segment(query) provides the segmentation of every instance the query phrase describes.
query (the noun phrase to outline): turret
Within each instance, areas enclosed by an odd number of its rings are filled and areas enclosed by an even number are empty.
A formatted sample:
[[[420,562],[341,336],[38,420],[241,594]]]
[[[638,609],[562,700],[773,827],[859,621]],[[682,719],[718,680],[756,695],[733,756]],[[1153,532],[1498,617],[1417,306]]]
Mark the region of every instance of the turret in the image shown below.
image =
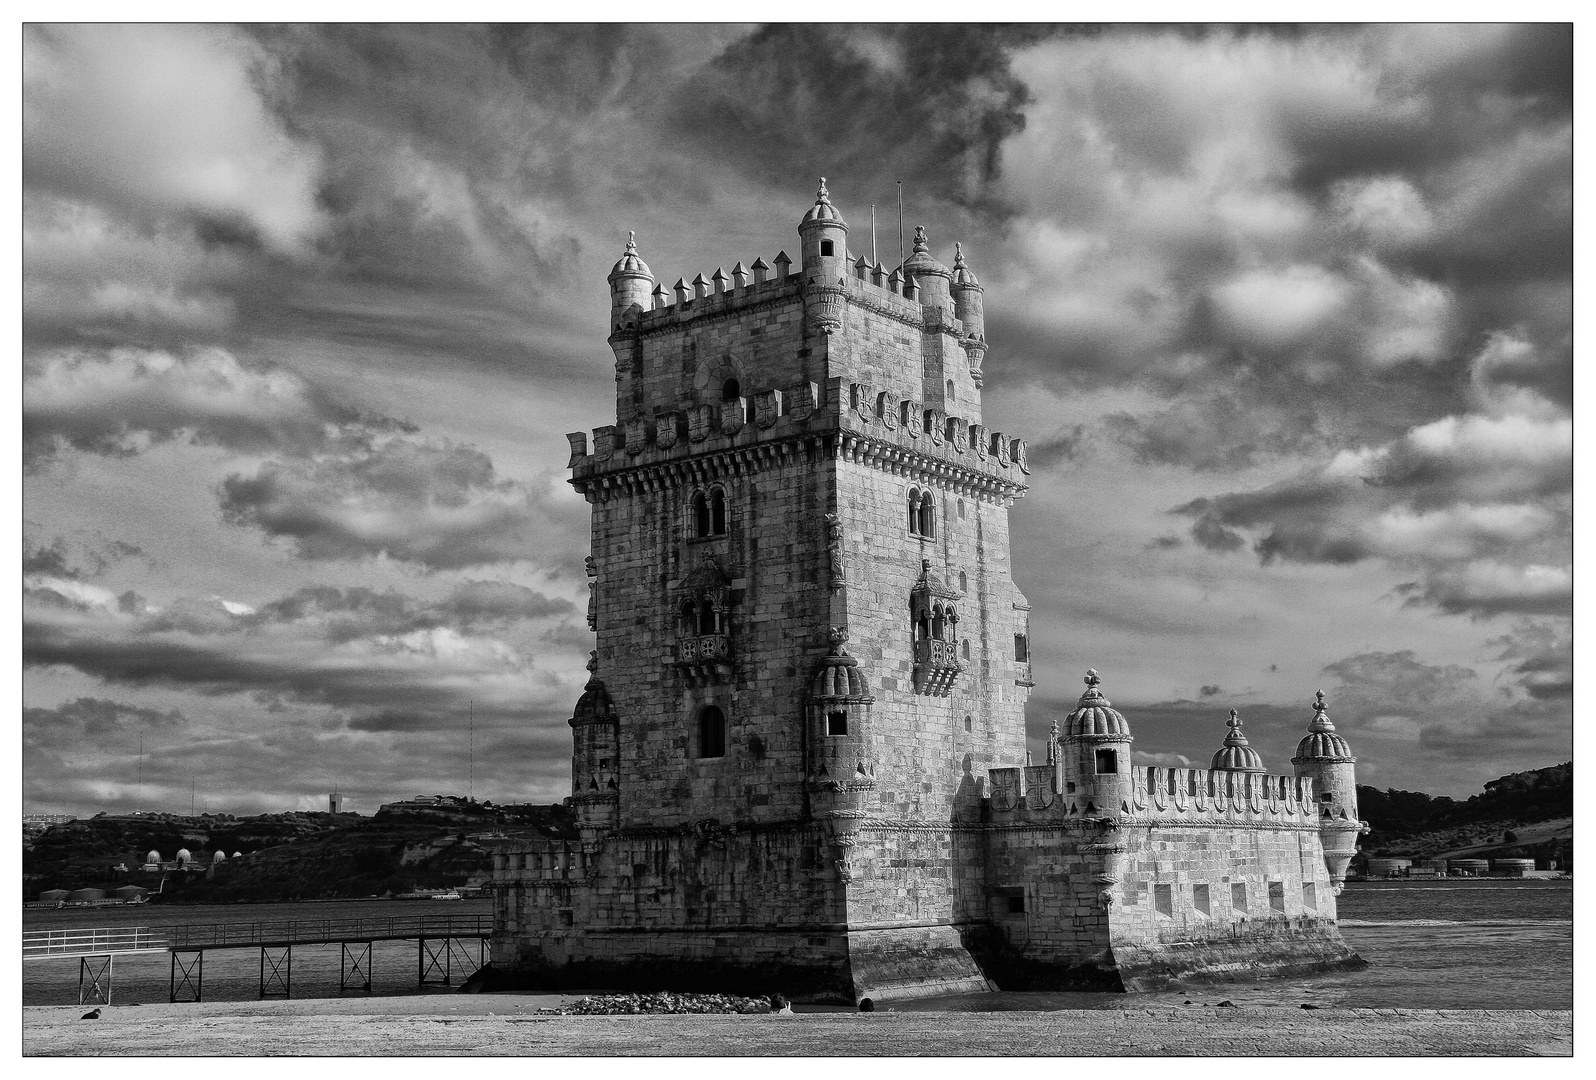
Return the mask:
[[[618,822],[619,795],[618,786],[619,747],[617,718],[608,690],[596,674],[597,654],[595,650],[587,664],[590,675],[569,722],[573,730],[572,803],[577,813],[579,830],[587,841],[612,832]]]
[[[871,706],[875,702],[862,669],[844,647],[849,635],[844,627],[829,628],[830,650],[814,674],[808,698],[805,755],[806,786],[812,815],[825,826],[839,870],[846,878],[849,874],[848,852],[854,845],[876,788]]]
[[[1355,773],[1355,760],[1345,739],[1337,733],[1327,713],[1322,691],[1317,691],[1314,704],[1314,716],[1309,726],[1309,732],[1299,743],[1292,762],[1296,776],[1312,778],[1319,817],[1321,842],[1327,869],[1336,893],[1341,891],[1349,862],[1357,850],[1357,837],[1369,827],[1358,818]]]
[[[963,327],[960,343],[966,353],[972,377],[977,387],[982,385],[981,365],[987,347],[984,332],[983,291],[976,277],[966,264],[962,251],[962,245],[955,243],[956,255],[952,275],[951,289],[956,315]]]
[[[807,282],[817,278],[831,286],[849,275],[846,245],[847,224],[829,201],[826,179],[821,177],[815,203],[805,215],[798,227],[800,237],[802,278]]]
[[[628,318],[637,313],[650,310],[652,293],[655,287],[653,275],[647,265],[639,257],[635,242],[635,233],[629,232],[629,237],[623,254],[608,276],[612,300],[611,333],[621,330]]]
[[[1134,780],[1131,772],[1130,745],[1133,740],[1125,719],[1099,690],[1101,680],[1095,670],[1088,670],[1085,677],[1087,689],[1067,718],[1058,745],[1056,759],[1063,792],[1076,798],[1087,816],[1117,817],[1130,812]]]
[[[925,229],[917,224],[915,232],[913,253],[903,266],[905,275],[913,278],[919,291],[919,301],[922,306],[946,307],[950,305],[950,284],[952,273],[930,254]]]

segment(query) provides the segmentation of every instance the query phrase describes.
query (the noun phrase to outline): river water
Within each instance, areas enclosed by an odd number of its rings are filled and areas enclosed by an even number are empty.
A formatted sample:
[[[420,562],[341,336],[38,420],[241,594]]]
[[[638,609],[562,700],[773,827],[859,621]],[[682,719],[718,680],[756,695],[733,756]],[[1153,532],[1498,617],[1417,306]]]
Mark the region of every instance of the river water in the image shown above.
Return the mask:
[[[897,1003],[898,1011],[986,1011],[1142,1008],[1165,1004],[1316,1005],[1369,1008],[1472,1009],[1571,1009],[1573,1000],[1572,881],[1448,879],[1436,881],[1349,883],[1337,903],[1344,938],[1371,965],[1366,970],[1287,979],[1186,987],[1146,994],[992,993]],[[279,904],[114,907],[23,911],[23,929],[212,924],[332,919],[491,915],[489,900],[469,899],[458,902],[372,901]],[[259,994],[260,950],[208,950],[204,962],[204,1000],[254,1000]],[[113,1003],[165,1002],[168,998],[171,959],[165,954],[117,957],[113,975]],[[290,981],[294,998],[338,996],[340,949],[335,945],[295,947]],[[78,960],[50,959],[23,963],[23,1004],[69,1004],[77,1002]],[[417,993],[418,944],[412,941],[374,943],[371,961],[374,994]],[[456,956],[452,985],[457,986],[475,967]]]

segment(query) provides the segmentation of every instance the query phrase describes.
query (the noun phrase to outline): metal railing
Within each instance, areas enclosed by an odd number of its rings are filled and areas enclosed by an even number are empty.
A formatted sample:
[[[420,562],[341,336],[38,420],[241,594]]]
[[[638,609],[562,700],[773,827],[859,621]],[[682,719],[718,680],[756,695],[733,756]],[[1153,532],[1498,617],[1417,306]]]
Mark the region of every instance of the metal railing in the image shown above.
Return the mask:
[[[63,956],[82,956],[167,950],[170,944],[165,932],[168,928],[132,927],[42,930],[23,932],[23,956],[24,960]]]
[[[493,928],[491,914],[300,920],[171,926],[25,931],[23,937],[23,959],[133,952],[348,941],[490,936]]]

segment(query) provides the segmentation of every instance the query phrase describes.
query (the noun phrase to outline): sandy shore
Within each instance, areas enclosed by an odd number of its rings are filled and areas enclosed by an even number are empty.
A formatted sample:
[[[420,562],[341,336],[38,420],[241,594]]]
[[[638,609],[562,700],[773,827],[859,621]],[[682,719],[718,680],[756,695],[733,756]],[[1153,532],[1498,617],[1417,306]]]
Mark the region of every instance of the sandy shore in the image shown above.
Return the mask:
[[[104,1007],[100,1020],[82,1021],[83,1007],[42,1006],[23,1009],[23,1049],[26,1056],[181,1056],[204,1055],[409,1056],[460,1055],[629,1056],[1169,1056],[1480,1056],[1571,1055],[1572,1011],[1454,1011],[1197,1007],[1118,1011],[967,1013],[821,1012],[792,1015],[536,1016],[536,1009],[573,998],[553,995],[450,995],[380,998]]]

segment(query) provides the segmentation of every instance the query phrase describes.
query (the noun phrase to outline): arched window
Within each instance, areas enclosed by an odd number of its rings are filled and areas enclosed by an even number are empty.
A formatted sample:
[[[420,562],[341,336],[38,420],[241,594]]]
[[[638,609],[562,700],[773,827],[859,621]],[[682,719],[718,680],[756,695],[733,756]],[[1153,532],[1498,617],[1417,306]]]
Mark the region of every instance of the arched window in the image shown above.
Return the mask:
[[[951,379],[946,381],[946,398],[948,401],[952,401],[956,398],[954,382]]]
[[[694,535],[698,537],[705,537],[710,535],[711,519],[709,505],[703,492],[694,492],[692,503],[692,511]]]
[[[910,487],[908,494],[908,530],[911,535],[919,535],[919,513],[921,498],[921,494],[917,488]]]
[[[971,647],[968,637],[962,643],[962,657],[967,660],[971,658]]]
[[[929,621],[923,614],[915,624],[915,640],[922,641],[928,639],[930,626]]]
[[[934,605],[933,610],[931,637],[936,640],[944,640],[945,628],[945,616],[943,608],[939,605]]]
[[[961,592],[968,593],[968,585],[967,576],[965,572],[961,570],[959,574],[959,579]]]
[[[698,758],[719,758],[725,756],[726,734],[726,721],[724,713],[718,706],[711,704],[703,707],[698,714]]]
[[[920,501],[918,515],[918,535],[928,539],[935,537],[935,510],[934,499],[931,493],[927,492]]]
[[[723,488],[716,487],[711,492],[711,526],[710,530],[713,535],[724,535],[727,531],[726,497]]]
[[[1025,634],[1014,634],[1015,646],[1015,660],[1018,662],[1029,662],[1028,641],[1028,636]]]
[[[706,598],[700,605],[699,612],[698,633],[703,634],[711,634],[720,632],[717,623],[717,614],[711,602]]]
[[[740,382],[736,379],[732,378],[725,381],[722,388],[722,402],[734,402],[741,398]]]
[[[689,600],[683,603],[680,614],[681,630],[689,635],[698,633],[697,614],[697,606],[693,601]]]
[[[831,257],[834,253],[834,242],[831,240],[822,240],[820,243],[820,253],[822,257]]]

